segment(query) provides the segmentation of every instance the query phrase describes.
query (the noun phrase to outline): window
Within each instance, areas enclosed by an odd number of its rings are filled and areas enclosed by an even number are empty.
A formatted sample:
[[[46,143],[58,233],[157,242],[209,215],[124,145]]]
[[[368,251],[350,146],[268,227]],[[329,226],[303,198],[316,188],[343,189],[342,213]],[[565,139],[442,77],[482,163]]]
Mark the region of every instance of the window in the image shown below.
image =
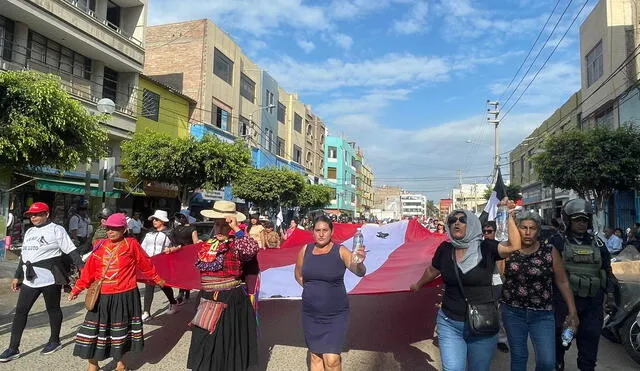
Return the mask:
[[[321,134],[320,139],[320,144],[323,145],[324,145],[325,138],[324,134]]]
[[[217,127],[223,129],[221,130],[229,131],[229,116],[230,118],[229,112],[217,106],[212,104],[212,109],[211,111],[212,115],[211,122]]]
[[[354,203],[355,203],[356,199],[356,197],[355,193],[351,193],[351,202]]]
[[[7,60],[12,60],[12,50],[13,40],[14,26],[14,22],[4,17],[0,16],[0,58]]]
[[[263,145],[264,149],[270,152],[272,152],[273,146],[272,144],[273,140],[273,132],[270,128],[265,128],[262,142],[263,140]]]
[[[143,99],[142,116],[155,121],[158,121],[159,110],[160,100],[160,95],[144,88],[143,93]]]
[[[294,117],[294,130],[298,132],[298,133],[302,133],[302,117],[297,114],[295,114]]]
[[[107,67],[104,67],[103,87],[102,94],[102,98],[108,98],[117,103],[118,77],[118,73],[115,71]]]
[[[241,74],[240,87],[240,92],[241,96],[242,96],[248,100],[253,103],[255,102],[255,82],[249,78],[249,77],[244,74]]]
[[[273,93],[268,90],[266,90],[265,98],[265,102],[268,107],[267,110],[270,114],[273,114],[275,109],[275,98]]]
[[[111,1],[107,1],[107,10],[106,19],[108,22],[108,26],[113,29],[117,30],[120,26],[121,12],[121,8],[117,5]]]
[[[285,123],[286,111],[286,106],[280,102],[278,102],[278,108],[277,117],[278,121],[284,124]]]
[[[248,136],[250,133],[250,125],[249,120],[242,116],[240,116],[238,126],[238,132],[239,136],[244,137]]]
[[[603,65],[602,44],[601,40],[585,57],[586,61],[587,73],[587,86],[591,86],[595,82],[603,75]]]
[[[56,43],[35,32],[30,31],[28,45],[28,58],[37,62],[44,63],[56,70],[74,75],[87,80],[91,78],[91,59],[88,58]],[[0,34],[1,32],[1,19],[0,21]]]
[[[356,177],[355,175],[351,175],[351,184],[355,185],[356,183]]]
[[[293,161],[300,164],[301,162],[302,164],[302,153],[301,148],[295,145],[293,147]]]
[[[283,157],[285,157],[285,140],[282,138],[278,137],[277,140],[276,151],[278,156]]]
[[[307,127],[307,134],[308,138],[312,139],[313,137],[313,128],[311,124],[308,124]]]
[[[88,10],[95,11],[95,0],[78,0],[77,2],[77,6],[83,10],[88,11]]]
[[[327,174],[328,179],[333,179],[335,180],[337,176],[337,169],[334,167],[328,167]]]
[[[328,158],[331,159],[336,159],[337,157],[337,147],[333,146],[329,146],[328,149]]]
[[[305,158],[306,163],[310,165],[312,164],[312,155],[310,151],[307,151]]]
[[[214,48],[214,74],[232,86],[233,68],[233,62],[220,51],[216,48]]]

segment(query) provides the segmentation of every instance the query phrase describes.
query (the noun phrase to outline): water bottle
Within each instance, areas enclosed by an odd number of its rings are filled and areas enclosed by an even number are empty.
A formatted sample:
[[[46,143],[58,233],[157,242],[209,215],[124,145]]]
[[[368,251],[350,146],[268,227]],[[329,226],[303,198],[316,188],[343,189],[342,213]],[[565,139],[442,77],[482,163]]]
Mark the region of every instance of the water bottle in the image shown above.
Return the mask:
[[[495,220],[496,224],[496,230],[495,239],[498,241],[508,241],[508,210],[507,206],[500,206],[497,211]]]
[[[565,326],[563,330],[561,335],[562,345],[563,347],[567,348],[573,339],[575,334],[574,329],[569,326]]]
[[[352,259],[353,263],[357,264],[362,263],[363,259],[361,255],[357,253],[358,249],[363,246],[363,235],[361,231],[361,228],[358,228],[354,236],[353,235],[353,240]]]

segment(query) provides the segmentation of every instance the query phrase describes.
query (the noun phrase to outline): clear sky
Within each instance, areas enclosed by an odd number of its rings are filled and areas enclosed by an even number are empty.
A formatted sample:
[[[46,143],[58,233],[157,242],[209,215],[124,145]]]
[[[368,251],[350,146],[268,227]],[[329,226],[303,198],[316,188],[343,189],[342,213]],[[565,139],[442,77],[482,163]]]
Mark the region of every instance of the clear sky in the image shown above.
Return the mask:
[[[373,167],[376,185],[395,185],[423,194],[435,201],[448,196],[458,181],[457,170],[461,171],[463,183],[489,183],[493,163],[493,126],[486,123],[486,99],[505,101],[503,113],[511,109],[501,124],[499,151],[505,152],[513,148],[580,87],[579,27],[597,1],[574,0],[306,0],[180,0],[149,0],[149,25],[208,18],[232,36],[248,56],[273,76],[286,91],[298,93],[327,124],[331,135],[343,135],[356,142],[364,150],[365,162]],[[555,47],[554,53],[519,101],[512,106]],[[517,71],[531,50],[531,54],[517,76]],[[503,172],[507,181],[509,168],[505,165]],[[540,32],[539,42],[531,48]],[[506,153],[501,162],[509,162]]]

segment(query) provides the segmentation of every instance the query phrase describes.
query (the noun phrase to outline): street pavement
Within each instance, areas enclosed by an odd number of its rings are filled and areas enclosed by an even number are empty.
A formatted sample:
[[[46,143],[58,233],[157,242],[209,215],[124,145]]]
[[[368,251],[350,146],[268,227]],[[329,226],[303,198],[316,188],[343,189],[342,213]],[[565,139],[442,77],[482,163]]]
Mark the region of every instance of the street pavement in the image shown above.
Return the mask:
[[[351,318],[347,343],[343,354],[344,370],[378,370],[382,371],[405,370],[440,370],[438,349],[434,344],[434,320],[440,295],[437,289],[424,289],[418,293],[400,293],[380,295],[350,296]],[[260,365],[253,370],[291,371],[306,370],[307,356],[301,326],[300,301],[280,299],[259,302],[260,324]],[[42,297],[38,300],[30,315],[21,346],[22,358],[5,364],[0,364],[0,370],[86,370],[86,362],[72,355],[74,336],[84,317],[83,294],[77,301],[69,302],[63,297],[64,321],[61,334],[64,347],[54,354],[43,356],[39,353],[49,336],[48,319]],[[157,292],[153,307],[154,319],[145,326],[145,351],[140,354],[130,354],[126,362],[130,368],[144,370],[184,370],[190,341],[190,332],[187,325],[195,310],[195,300],[186,303],[177,314],[171,315],[162,314],[167,305],[165,296]],[[628,357],[621,346],[602,338],[600,348],[598,370],[639,370],[639,366]],[[9,341],[11,325],[17,294],[5,292],[0,294],[0,346],[4,351]],[[492,370],[509,370],[509,356],[497,351]],[[567,371],[578,370],[575,366],[576,352],[572,349],[567,356]],[[114,363],[104,362],[100,365],[107,370],[116,368]],[[531,355],[528,369],[534,367]]]

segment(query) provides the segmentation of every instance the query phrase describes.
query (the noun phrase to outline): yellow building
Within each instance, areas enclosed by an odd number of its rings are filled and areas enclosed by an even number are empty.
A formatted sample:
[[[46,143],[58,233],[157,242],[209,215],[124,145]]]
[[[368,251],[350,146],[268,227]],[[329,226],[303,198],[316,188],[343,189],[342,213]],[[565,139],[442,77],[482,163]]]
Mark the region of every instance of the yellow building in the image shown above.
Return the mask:
[[[136,125],[136,132],[143,132],[148,129],[167,134],[173,137],[185,137],[190,136],[189,119],[196,104],[196,101],[186,96],[180,92],[157,81],[150,77],[144,75],[140,75],[138,95],[138,117]]]

